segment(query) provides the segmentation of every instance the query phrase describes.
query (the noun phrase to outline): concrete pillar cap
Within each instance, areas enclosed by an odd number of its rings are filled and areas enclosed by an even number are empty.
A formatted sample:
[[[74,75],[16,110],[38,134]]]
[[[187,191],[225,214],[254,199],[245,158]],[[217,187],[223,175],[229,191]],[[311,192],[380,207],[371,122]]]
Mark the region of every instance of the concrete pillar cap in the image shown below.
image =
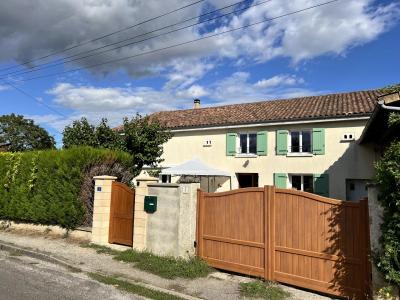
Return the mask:
[[[94,176],[93,179],[98,180],[115,180],[118,178],[114,176],[103,175],[99,175],[101,176]]]

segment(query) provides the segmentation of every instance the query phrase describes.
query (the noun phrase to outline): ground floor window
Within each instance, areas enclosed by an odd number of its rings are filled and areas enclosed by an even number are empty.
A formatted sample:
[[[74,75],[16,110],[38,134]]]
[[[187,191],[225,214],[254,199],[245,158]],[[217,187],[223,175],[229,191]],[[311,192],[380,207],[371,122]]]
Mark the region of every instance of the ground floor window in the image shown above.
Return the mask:
[[[164,183],[171,183],[171,175],[161,175],[161,182]]]
[[[313,193],[314,191],[314,184],[313,175],[297,174],[292,174],[294,175],[289,175],[289,180],[292,188],[302,191]]]
[[[237,176],[238,181],[239,185],[239,188],[254,187],[258,187],[258,173],[238,173]]]

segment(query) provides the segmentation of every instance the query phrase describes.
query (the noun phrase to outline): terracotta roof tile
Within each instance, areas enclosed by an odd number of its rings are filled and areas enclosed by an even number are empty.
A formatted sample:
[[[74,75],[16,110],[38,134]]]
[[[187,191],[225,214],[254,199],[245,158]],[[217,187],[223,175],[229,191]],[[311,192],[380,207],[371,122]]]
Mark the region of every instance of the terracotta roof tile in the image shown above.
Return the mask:
[[[172,129],[196,127],[204,127],[256,123],[309,119],[321,119],[354,116],[370,115],[374,109],[379,93],[376,89],[367,91],[362,91],[295,98],[290,99],[274,100],[250,103],[182,110],[156,112],[149,117],[156,118],[167,127]]]

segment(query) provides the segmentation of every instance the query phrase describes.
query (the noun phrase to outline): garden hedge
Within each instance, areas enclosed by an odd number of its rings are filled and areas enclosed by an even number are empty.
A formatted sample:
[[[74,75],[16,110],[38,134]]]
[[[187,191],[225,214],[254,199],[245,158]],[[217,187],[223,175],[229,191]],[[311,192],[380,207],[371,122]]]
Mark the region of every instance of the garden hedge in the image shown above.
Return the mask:
[[[71,230],[81,225],[85,217],[85,205],[80,196],[81,185],[86,173],[94,166],[101,164],[105,161],[110,162],[116,162],[129,169],[132,164],[131,157],[128,153],[102,149],[95,149],[88,147],[79,147],[66,150],[57,150],[37,151],[18,153],[0,153],[0,219],[48,225],[58,225]]]

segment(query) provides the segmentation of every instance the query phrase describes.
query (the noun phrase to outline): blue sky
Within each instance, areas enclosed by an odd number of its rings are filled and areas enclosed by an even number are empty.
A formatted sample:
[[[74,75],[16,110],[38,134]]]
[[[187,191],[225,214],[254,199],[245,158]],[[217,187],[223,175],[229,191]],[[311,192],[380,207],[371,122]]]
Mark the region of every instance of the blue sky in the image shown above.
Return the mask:
[[[0,55],[0,70],[12,66],[17,69],[0,71],[0,77],[32,95],[37,102],[0,81],[1,114],[17,113],[33,119],[49,131],[61,146],[61,132],[65,125],[84,116],[95,123],[106,116],[112,125],[118,125],[124,116],[132,116],[137,112],[144,114],[160,110],[189,108],[193,107],[193,98],[200,98],[203,106],[209,106],[337,92],[372,89],[399,82],[400,54],[400,5],[398,1],[344,0],[287,17],[191,44],[107,65],[94,69],[85,69],[86,66],[161,48],[234,28],[311,6],[325,1],[310,0],[282,1],[274,0],[246,9],[210,24],[205,24],[83,60],[25,74],[8,74],[16,70],[24,71],[47,61],[37,61],[28,66],[21,66],[22,63],[131,25],[150,17],[156,16],[195,1],[145,1],[134,4],[129,0],[97,1],[60,0],[57,5],[36,0],[22,0],[9,3],[0,3],[0,42],[4,46]],[[238,2],[233,0],[219,0],[202,2],[170,15],[98,41],[49,58],[50,62],[81,51],[85,51],[140,34]],[[80,71],[60,74],[40,79],[24,81],[31,77],[64,72],[76,68],[84,68]],[[223,12],[228,12],[263,1],[246,1]]]

